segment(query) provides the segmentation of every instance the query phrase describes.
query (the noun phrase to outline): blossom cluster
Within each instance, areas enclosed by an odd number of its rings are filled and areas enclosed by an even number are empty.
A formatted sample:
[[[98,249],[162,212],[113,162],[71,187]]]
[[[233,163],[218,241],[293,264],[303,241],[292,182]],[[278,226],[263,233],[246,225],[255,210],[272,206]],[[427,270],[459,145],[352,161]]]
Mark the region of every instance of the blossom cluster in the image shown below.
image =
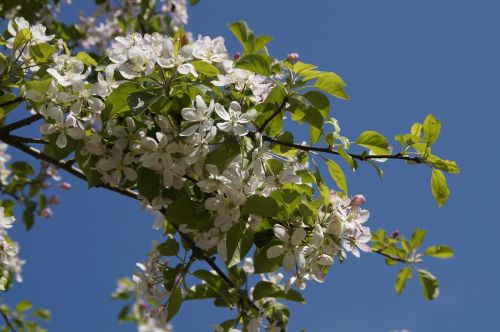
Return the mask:
[[[116,299],[133,299],[130,311],[133,317],[137,322],[139,332],[172,332],[172,325],[167,323],[166,311],[164,307],[157,304],[164,303],[170,293],[165,290],[162,285],[164,268],[168,265],[168,261],[160,257],[157,248],[158,243],[153,240],[153,249],[148,255],[148,260],[137,264],[139,270],[133,275],[132,279],[126,278],[119,279],[117,288],[111,296]]]
[[[109,0],[101,3],[91,15],[80,13],[79,18],[79,23],[75,26],[85,35],[81,41],[82,46],[87,49],[94,49],[100,52],[104,52],[109,46],[109,42],[114,37],[135,31],[135,25],[129,22],[134,22],[134,19],[140,18],[140,24],[144,24],[145,21],[151,21],[154,15],[159,23],[156,28],[157,32],[161,32],[176,31],[180,26],[188,23],[187,4],[186,0],[169,0],[149,1],[150,10],[143,14],[142,1],[132,0],[124,1],[122,5],[117,5],[113,2]],[[169,18],[168,22],[164,21],[165,16]]]
[[[25,262],[18,257],[19,249],[18,244],[10,239],[7,230],[11,228],[15,220],[14,216],[6,216],[3,207],[0,207],[0,284],[0,289],[5,290],[10,282],[14,274],[17,282],[22,282],[23,280],[21,275],[23,266]]]
[[[97,172],[100,181],[108,186],[137,189],[141,171],[153,175],[158,184],[154,196],[141,195],[144,204],[161,216],[173,201],[171,191],[201,191],[199,197],[190,201],[204,208],[208,218],[202,228],[180,222],[180,232],[191,235],[195,244],[205,250],[216,250],[221,259],[228,260],[227,235],[231,228],[242,221],[249,230],[257,231],[264,216],[256,214],[243,214],[242,209],[250,196],[269,198],[283,189],[299,190],[309,195],[302,205],[310,204],[315,186],[302,176],[309,171],[308,160],[297,155],[285,155],[275,152],[257,129],[258,106],[266,100],[272,89],[279,89],[277,82],[284,74],[280,73],[271,78],[236,66],[227,51],[222,37],[213,38],[200,36],[194,41],[185,38],[175,39],[156,33],[143,35],[135,33],[117,38],[106,52],[109,61],[94,68],[80,58],[64,53],[61,48],[52,55],[52,62],[46,69],[48,76],[40,85],[27,86],[26,95],[34,111],[44,117],[40,132],[54,140],[56,150],[76,146],[75,156],[85,173]],[[369,251],[370,229],[362,225],[368,218],[368,211],[361,209],[364,197],[356,195],[351,199],[333,192],[317,207],[317,212],[272,221],[273,243],[266,251],[267,259],[278,259],[285,272],[291,273],[284,286],[285,293],[293,286],[303,289],[307,280],[323,281],[329,266],[333,264],[335,255],[344,259],[346,250],[359,258],[359,250]],[[162,270],[154,250],[148,263],[139,265],[142,271],[134,277],[134,289],[159,301],[169,294],[156,285]],[[183,96],[190,85],[196,87],[196,93],[188,95],[189,102],[180,103],[165,111],[145,111],[163,96],[176,97]],[[129,111],[118,115],[106,102],[116,96],[121,89],[127,92]],[[151,327],[148,331],[165,324],[166,320],[161,309],[144,310],[143,321]],[[247,155],[226,153],[222,161],[212,158],[215,152],[232,146],[238,151],[249,145]],[[26,21],[17,17],[8,30],[14,37]],[[216,68],[218,73],[209,79],[200,63]],[[262,319],[257,317],[251,323],[250,331],[258,331]],[[39,27],[38,41],[51,41]],[[29,52],[24,60],[31,61]],[[335,121],[336,133],[340,131]],[[275,283],[281,278],[271,278]],[[231,97],[234,92],[239,98]]]

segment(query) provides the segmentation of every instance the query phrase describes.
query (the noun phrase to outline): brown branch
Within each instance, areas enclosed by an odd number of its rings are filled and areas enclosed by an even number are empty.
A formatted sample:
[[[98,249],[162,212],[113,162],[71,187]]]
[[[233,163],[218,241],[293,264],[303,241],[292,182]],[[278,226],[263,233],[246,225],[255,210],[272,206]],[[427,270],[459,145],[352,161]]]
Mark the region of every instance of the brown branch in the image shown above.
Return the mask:
[[[373,249],[373,247],[371,251],[387,258],[390,259],[403,263],[408,263],[408,261],[399,257],[394,256],[387,254],[382,251],[385,249]]]
[[[0,108],[1,108],[17,103],[24,101],[26,99],[23,97],[16,97],[16,98],[11,100],[0,103]]]
[[[9,318],[4,311],[0,309],[0,313],[2,316],[7,326],[12,332],[16,332],[15,328],[14,327],[10,321]]]
[[[262,140],[272,143],[293,148],[304,151],[309,152],[313,151],[314,152],[328,153],[329,154],[340,155],[340,153],[328,147],[317,147],[292,143],[281,141],[272,137],[266,136],[262,136]],[[348,153],[348,155],[354,159],[364,161],[372,159],[395,159],[411,161],[418,163],[423,163],[423,159],[417,157],[407,156],[400,153],[395,154],[381,155],[366,155],[354,154]]]
[[[282,102],[276,111],[267,119],[265,121],[257,130],[257,132],[262,133],[266,127],[273,119],[275,117],[282,112],[283,109],[286,105],[287,101],[287,97],[285,96]]]
[[[8,134],[12,131],[29,125],[32,123],[37,121],[43,118],[41,114],[36,114],[31,116],[4,126],[0,128],[0,135],[3,135]]]
[[[67,161],[63,160],[59,160],[48,155],[39,150],[28,145],[21,141],[19,141],[17,136],[14,136],[2,134],[0,129],[0,140],[4,141],[7,144],[39,160],[45,161],[57,167],[62,169],[75,176],[87,182],[87,177],[83,171],[71,165],[75,162],[71,160]],[[128,189],[124,189],[103,184],[97,187],[104,188],[135,199],[137,198],[137,193],[133,191]]]

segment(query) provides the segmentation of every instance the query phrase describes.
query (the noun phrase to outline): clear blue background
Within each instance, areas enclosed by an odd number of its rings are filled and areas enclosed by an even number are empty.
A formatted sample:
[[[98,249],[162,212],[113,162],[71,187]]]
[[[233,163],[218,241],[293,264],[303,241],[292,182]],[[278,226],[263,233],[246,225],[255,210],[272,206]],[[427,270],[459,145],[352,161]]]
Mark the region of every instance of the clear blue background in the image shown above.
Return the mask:
[[[189,30],[211,36],[224,35],[231,53],[240,49],[224,24],[244,18],[257,33],[276,37],[270,46],[272,55],[284,57],[290,52],[299,52],[302,60],[341,74],[348,84],[351,102],[333,100],[333,115],[339,119],[344,133],[352,138],[365,129],[377,130],[392,137],[431,112],[443,122],[442,134],[434,150],[439,156],[457,160],[462,170],[461,175],[448,177],[452,192],[449,202],[441,209],[437,208],[429,189],[430,176],[428,168],[407,166],[395,161],[385,163],[385,178],[382,182],[370,166],[364,164],[350,179],[350,193],[364,193],[372,216],[369,223],[372,228],[398,229],[408,234],[417,226],[430,230],[426,244],[447,243],[455,249],[456,257],[448,261],[426,260],[424,266],[440,278],[441,292],[439,299],[430,303],[424,300],[417,280],[411,280],[402,296],[396,296],[393,285],[397,269],[385,266],[382,257],[365,255],[360,259],[350,258],[346,264],[334,266],[324,285],[311,283],[305,293],[308,304],[294,306],[289,330],[361,332],[366,331],[382,332],[406,328],[413,332],[474,331],[499,331],[500,271],[497,244],[500,228],[497,213],[498,199],[498,144],[500,57],[500,2],[496,0],[454,0],[262,1],[202,0],[200,4],[190,10]],[[63,204],[56,208],[54,219],[38,221],[33,230],[27,234],[19,223],[11,235],[21,243],[21,256],[27,260],[23,285],[16,285],[5,297],[9,303],[28,297],[37,305],[51,309],[54,315],[48,329],[55,332],[112,331],[134,331],[134,326],[118,325],[115,320],[121,303],[111,301],[108,296],[115,288],[115,278],[132,274],[135,262],[143,259],[157,233],[151,228],[152,218],[133,201],[98,189],[87,191],[86,186],[68,174],[64,176],[74,184],[74,189],[63,195]],[[173,322],[176,331],[207,331],[209,324],[221,321],[229,313],[214,308],[210,302],[187,304]],[[72,9],[62,17],[69,22],[77,16]]]

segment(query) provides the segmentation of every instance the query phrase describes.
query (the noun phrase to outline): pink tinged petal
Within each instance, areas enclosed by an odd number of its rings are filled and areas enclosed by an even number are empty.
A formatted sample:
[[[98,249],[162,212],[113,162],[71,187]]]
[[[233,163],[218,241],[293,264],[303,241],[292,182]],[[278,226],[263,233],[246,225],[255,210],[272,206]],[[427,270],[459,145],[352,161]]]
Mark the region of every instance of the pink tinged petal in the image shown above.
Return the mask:
[[[123,169],[123,171],[127,179],[131,181],[135,181],[137,179],[137,175],[136,171],[131,168],[127,167]]]
[[[182,58],[187,59],[191,57],[193,52],[193,48],[192,45],[188,45],[190,44],[186,45],[181,48],[179,53]]]
[[[242,125],[238,124],[235,124],[233,128],[233,133],[237,136],[244,136],[248,133],[248,129]]]
[[[372,251],[370,247],[371,246],[369,246],[365,243],[361,243],[357,242],[356,245],[358,248],[364,252],[369,253]]]
[[[196,113],[194,109],[188,108],[184,108],[181,110],[181,114],[184,119],[188,121],[193,122],[198,121],[197,113]]]
[[[281,245],[274,245],[269,248],[268,249],[266,253],[267,258],[270,259],[275,258],[281,256],[284,252],[284,247]]]
[[[197,125],[193,125],[187,128],[178,135],[186,137],[193,135],[198,127]]]
[[[232,131],[233,126],[228,122],[224,122],[222,123],[218,123],[217,126],[221,131],[228,132]]]
[[[282,264],[285,271],[288,272],[292,271],[292,270],[295,266],[295,258],[294,254],[288,251],[287,251],[283,259],[283,260]]]
[[[45,123],[40,126],[40,132],[44,135],[49,135],[55,133],[57,130],[57,128],[53,125],[49,123]]]
[[[110,171],[116,168],[117,164],[114,160],[109,158],[104,158],[106,159],[101,159],[97,162],[96,167],[100,170],[106,172]]]
[[[252,109],[243,114],[239,117],[238,122],[243,123],[248,123],[254,120],[257,114],[257,111],[254,109]]]
[[[368,210],[361,210],[359,214],[359,219],[358,217],[357,222],[362,223],[366,222],[369,218],[370,215]]]
[[[226,260],[227,258],[227,249],[226,244],[224,241],[220,241],[217,245],[217,252],[219,255],[221,259]]]
[[[355,257],[359,258],[360,257],[360,253],[357,247],[353,247],[352,249],[352,253]]]
[[[81,109],[84,101],[80,100],[75,103],[71,105],[70,109],[70,113],[75,115],[79,115],[81,113]]]
[[[328,266],[333,264],[334,263],[334,259],[330,256],[323,254],[324,255],[320,255],[318,260],[317,261],[317,262],[319,265]]]
[[[233,111],[234,112],[239,115],[241,112],[241,107],[238,102],[234,101],[232,101],[229,106],[229,109]]]
[[[297,228],[293,233],[291,237],[291,244],[295,246],[296,246],[300,245],[303,240],[305,239],[306,235],[306,231],[302,228]]]
[[[319,248],[323,242],[324,238],[323,230],[321,226],[322,225],[316,224],[313,232],[312,239],[311,243],[314,247]]]
[[[79,140],[77,139],[82,139],[86,137],[85,133],[82,129],[75,127],[67,129],[67,131],[68,135],[74,139]]]
[[[215,105],[215,111],[220,118],[226,121],[230,121],[230,117],[228,112],[225,110],[223,106],[217,103]]]
[[[121,171],[117,170],[116,170],[112,172],[110,179],[110,185],[114,186],[118,186],[120,184],[122,177]]]
[[[281,241],[284,242],[288,242],[288,233],[287,229],[283,226],[278,224],[275,224],[273,228],[274,235]]]
[[[210,164],[208,164],[205,166],[210,175],[218,175],[219,173],[218,167],[216,165]]]
[[[60,133],[56,141],[56,145],[60,148],[64,148],[67,144],[67,139],[64,133]]]
[[[59,74],[54,68],[49,68],[48,70],[47,68],[47,73],[48,73],[57,80],[60,85],[66,87],[71,85],[71,82],[64,77]]]

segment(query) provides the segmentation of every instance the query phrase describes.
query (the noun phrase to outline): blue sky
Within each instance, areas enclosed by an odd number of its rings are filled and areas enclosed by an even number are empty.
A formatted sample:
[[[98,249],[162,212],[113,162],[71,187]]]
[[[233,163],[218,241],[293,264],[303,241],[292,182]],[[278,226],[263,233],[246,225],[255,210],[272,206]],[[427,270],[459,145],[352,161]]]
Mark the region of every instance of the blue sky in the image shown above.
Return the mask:
[[[474,331],[498,331],[500,323],[500,268],[498,264],[496,236],[500,231],[500,224],[496,215],[499,156],[495,149],[497,124],[499,120],[500,38],[499,2],[495,0],[403,0],[315,1],[256,0],[252,1],[202,0],[190,13],[189,31],[213,36],[226,36],[228,49],[238,52],[239,46],[226,27],[226,23],[244,18],[256,33],[274,36],[269,49],[274,56],[285,57],[288,52],[299,52],[302,60],[339,73],[347,82],[352,101],[333,100],[333,115],[339,119],[344,133],[353,138],[366,129],[381,131],[389,137],[407,130],[413,122],[422,120],[431,112],[443,122],[442,134],[433,151],[441,157],[458,160],[462,173],[448,178],[452,194],[447,204],[439,210],[430,194],[428,169],[391,162],[384,164],[385,178],[382,182],[373,170],[366,164],[349,177],[350,193],[363,193],[368,199],[367,207],[371,212],[370,226],[409,233],[417,226],[429,230],[426,244],[446,243],[455,249],[455,258],[448,261],[427,259],[423,266],[439,277],[442,295],[434,302],[425,302],[417,280],[411,280],[402,296],[395,295],[393,284],[398,269],[385,266],[382,257],[363,255],[361,259],[350,257],[346,264],[334,266],[324,285],[310,284],[305,293],[307,305],[294,305],[289,330],[360,332],[364,331],[383,332],[406,328],[413,332]],[[151,227],[153,219],[132,201],[98,189],[87,191],[86,186],[69,175],[64,176],[74,184],[74,189],[63,195],[63,204],[56,208],[53,220],[39,220],[31,232],[26,233],[19,224],[11,234],[21,245],[23,258],[27,260],[24,283],[13,288],[5,298],[9,302],[28,297],[38,306],[50,308],[54,315],[48,329],[55,332],[112,331],[134,331],[133,327],[115,323],[120,304],[108,299],[118,277],[131,275],[136,262],[143,259],[157,233]],[[207,331],[209,325],[229,315],[223,310],[213,308],[209,301],[187,304],[173,322],[176,331]],[[73,12],[64,19],[72,20]]]

